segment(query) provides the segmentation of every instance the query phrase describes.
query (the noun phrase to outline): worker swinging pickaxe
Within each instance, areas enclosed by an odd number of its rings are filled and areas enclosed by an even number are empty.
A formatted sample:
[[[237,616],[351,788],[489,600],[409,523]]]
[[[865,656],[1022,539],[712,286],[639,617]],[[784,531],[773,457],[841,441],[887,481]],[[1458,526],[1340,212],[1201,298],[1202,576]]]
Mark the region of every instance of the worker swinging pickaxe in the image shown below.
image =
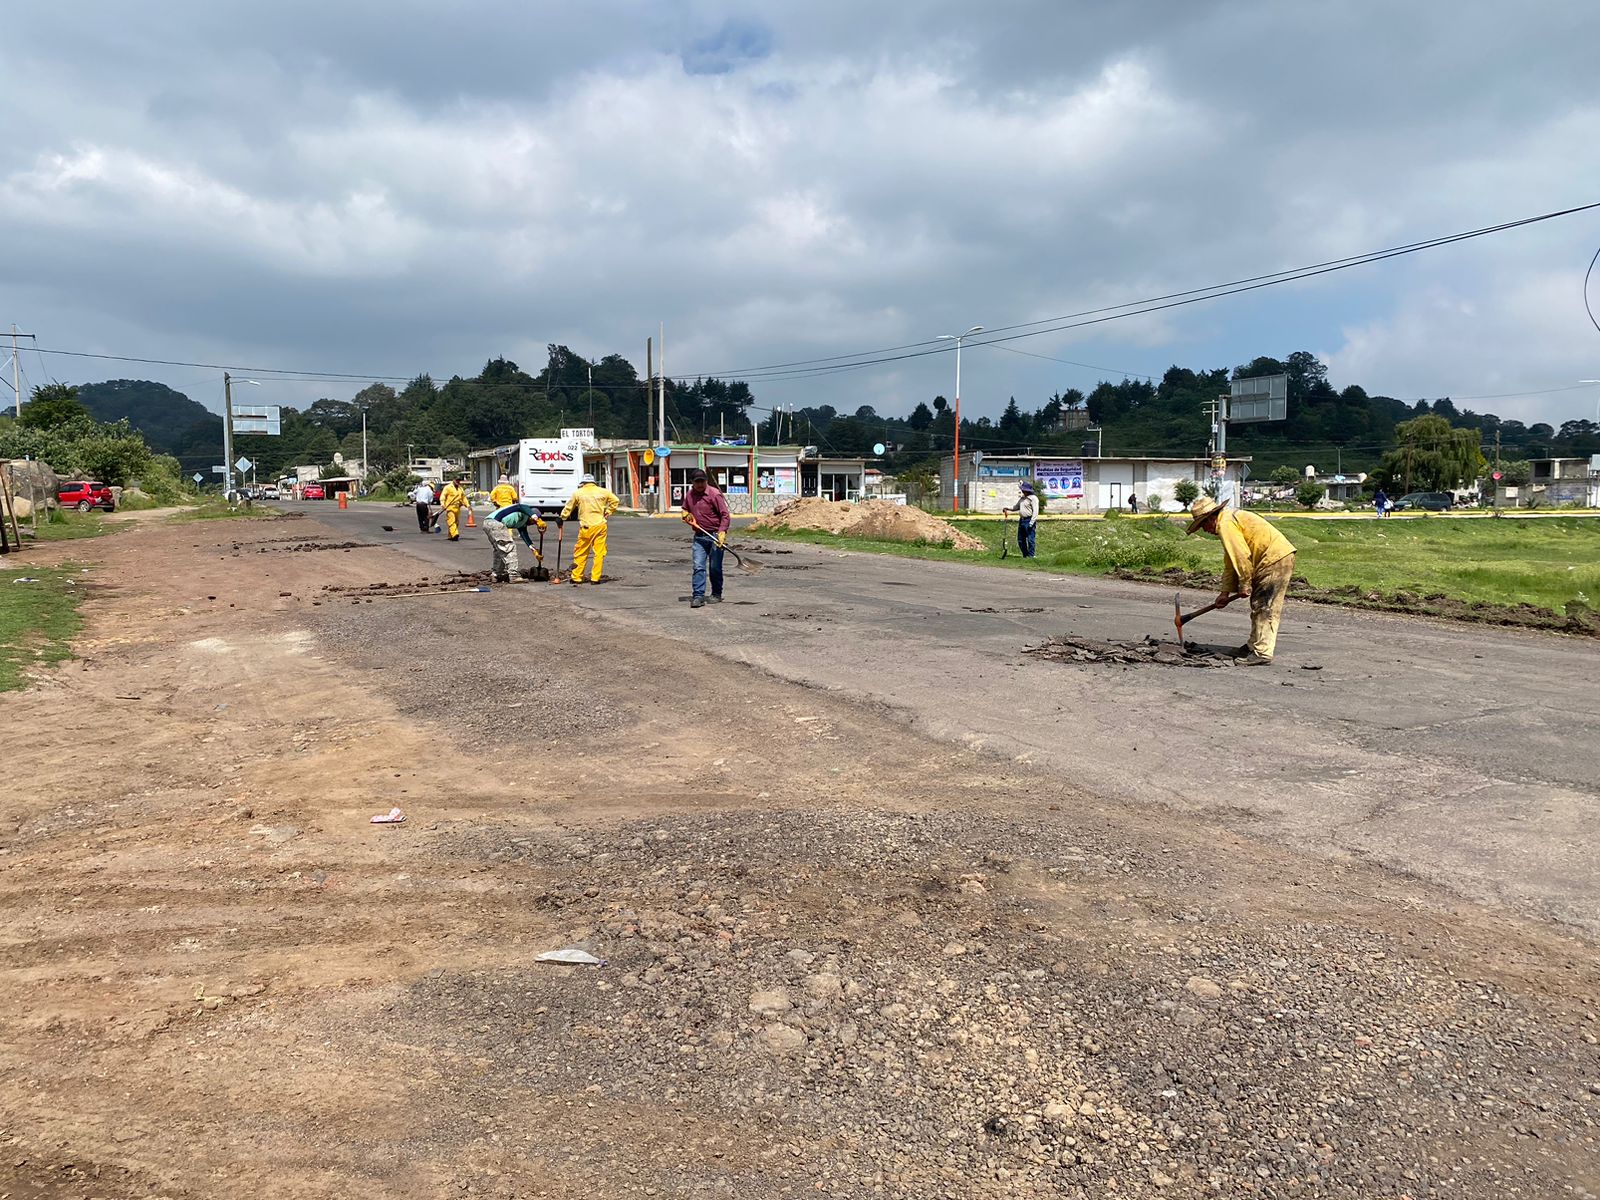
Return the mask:
[[[1245,598],[1249,593],[1236,593],[1222,597],[1185,615],[1181,610],[1181,593],[1175,591],[1174,600],[1174,623],[1180,647],[1184,640],[1184,627],[1190,621],[1226,605],[1237,599]]]

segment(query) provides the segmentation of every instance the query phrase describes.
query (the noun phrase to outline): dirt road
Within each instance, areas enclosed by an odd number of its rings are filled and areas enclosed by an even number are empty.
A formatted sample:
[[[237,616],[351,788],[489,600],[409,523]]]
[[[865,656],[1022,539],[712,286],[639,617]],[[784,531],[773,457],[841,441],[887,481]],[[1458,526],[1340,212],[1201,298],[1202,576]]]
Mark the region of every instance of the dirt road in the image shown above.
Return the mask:
[[[588,1196],[1587,1196],[1600,1189],[1595,958],[1588,942],[1356,861],[1336,862],[1235,834],[1208,819],[1085,789],[1079,779],[935,736],[853,694],[809,688],[615,619],[545,584],[402,598],[359,589],[441,572],[306,521],[143,527],[40,555],[99,559],[80,660],[52,673],[19,705],[0,833],[0,1196]],[[534,956],[569,945],[591,950],[605,967],[551,967]],[[367,823],[396,803],[410,816],[398,827]]]
[[[1278,664],[1267,673],[1064,665],[1021,653],[1054,634],[1136,642],[1147,635],[1172,640],[1171,590],[1104,579],[999,570],[781,544],[758,579],[733,576],[727,607],[693,611],[675,600],[688,590],[683,530],[676,520],[618,520],[610,534],[619,589],[577,597],[585,607],[642,634],[666,635],[783,679],[884,704],[919,733],[1053,770],[1095,793],[1196,813],[1219,825],[1338,859],[1363,858],[1438,882],[1465,895],[1600,932],[1600,841],[1589,835],[1600,816],[1600,686],[1600,645],[1591,640],[1289,604]],[[481,536],[455,544],[407,531],[391,507],[366,505],[321,512],[345,539],[387,543],[426,562],[481,569],[487,560]],[[1190,637],[1230,649],[1245,640],[1249,615],[1238,605],[1191,625]]]

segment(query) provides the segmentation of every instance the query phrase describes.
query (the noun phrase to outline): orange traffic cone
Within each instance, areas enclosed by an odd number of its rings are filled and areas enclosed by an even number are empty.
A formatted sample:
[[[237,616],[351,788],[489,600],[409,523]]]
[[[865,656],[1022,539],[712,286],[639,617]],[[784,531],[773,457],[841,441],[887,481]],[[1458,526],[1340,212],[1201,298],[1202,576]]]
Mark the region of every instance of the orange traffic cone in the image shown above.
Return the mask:
[[[466,528],[477,528],[472,507],[470,505],[465,507],[466,515]]]

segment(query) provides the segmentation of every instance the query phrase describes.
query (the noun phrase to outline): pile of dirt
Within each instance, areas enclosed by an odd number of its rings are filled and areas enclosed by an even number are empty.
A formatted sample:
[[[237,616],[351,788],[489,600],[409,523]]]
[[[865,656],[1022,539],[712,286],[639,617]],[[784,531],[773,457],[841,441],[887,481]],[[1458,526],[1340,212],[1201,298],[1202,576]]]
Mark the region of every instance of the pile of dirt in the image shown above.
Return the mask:
[[[755,522],[750,529],[813,530],[838,535],[848,535],[912,543],[947,545],[959,550],[985,550],[986,544],[918,508],[879,500],[840,502],[818,499],[801,499],[781,507],[771,515]]]

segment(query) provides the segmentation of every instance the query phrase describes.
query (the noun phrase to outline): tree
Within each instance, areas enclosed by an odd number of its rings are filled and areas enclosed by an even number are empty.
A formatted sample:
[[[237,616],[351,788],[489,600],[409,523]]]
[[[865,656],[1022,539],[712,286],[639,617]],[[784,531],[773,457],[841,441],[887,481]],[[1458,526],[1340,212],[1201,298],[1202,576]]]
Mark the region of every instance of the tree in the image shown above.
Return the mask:
[[[1499,467],[1502,477],[1498,482],[1500,486],[1509,487],[1518,487],[1527,486],[1532,480],[1532,467],[1530,462],[1525,459],[1503,461]]]
[[[1180,505],[1187,508],[1198,498],[1200,491],[1198,484],[1193,479],[1181,479],[1176,482],[1174,489],[1174,497]]]
[[[1274,469],[1269,476],[1271,483],[1280,486],[1289,486],[1296,483],[1299,477],[1299,472],[1292,466],[1283,465]]]
[[[1480,451],[1481,432],[1474,429],[1455,429],[1446,418],[1429,413],[1396,426],[1397,447],[1384,455],[1376,474],[1391,487],[1397,486],[1403,491],[1444,491],[1453,489],[1478,478],[1487,465]]]
[[[1296,501],[1309,510],[1315,507],[1326,494],[1326,488],[1321,484],[1314,481],[1308,481],[1300,485],[1296,492]]]
[[[1027,435],[1028,424],[1016,402],[1015,397],[1011,397],[1004,411],[999,424],[999,431],[1003,437],[1009,440],[1021,439]]]
[[[911,429],[920,432],[927,430],[933,422],[933,414],[928,405],[920,400],[913,410],[907,422]]]
[[[91,419],[88,410],[77,398],[78,390],[75,386],[53,383],[35,387],[27,404],[23,406],[19,419],[21,426],[42,429],[51,428],[80,418]]]

